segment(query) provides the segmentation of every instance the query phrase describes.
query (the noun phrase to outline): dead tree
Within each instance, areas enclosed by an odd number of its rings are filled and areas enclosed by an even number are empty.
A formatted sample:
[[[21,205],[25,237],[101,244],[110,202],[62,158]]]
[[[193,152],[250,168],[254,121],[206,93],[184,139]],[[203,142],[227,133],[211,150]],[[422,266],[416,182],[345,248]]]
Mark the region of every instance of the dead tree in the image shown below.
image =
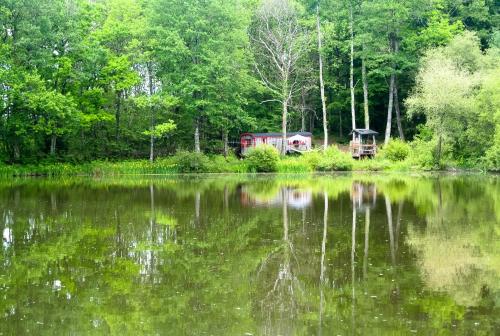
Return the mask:
[[[304,32],[299,24],[296,11],[288,0],[264,0],[256,13],[250,32],[250,36],[256,61],[256,70],[259,75],[264,86],[269,90],[273,97],[272,101],[281,102],[282,110],[282,140],[281,153],[286,155],[286,140],[288,109],[296,92],[300,89],[299,81],[299,70],[298,63],[306,51],[306,41]]]
[[[324,142],[324,146],[323,150],[326,151],[328,144],[328,129],[327,118],[326,101],[324,89],[323,71],[322,50],[322,42],[321,29],[319,11],[319,2],[317,8],[317,15],[316,19],[317,27],[318,51],[319,70],[320,90],[321,100],[322,104],[323,122]]]

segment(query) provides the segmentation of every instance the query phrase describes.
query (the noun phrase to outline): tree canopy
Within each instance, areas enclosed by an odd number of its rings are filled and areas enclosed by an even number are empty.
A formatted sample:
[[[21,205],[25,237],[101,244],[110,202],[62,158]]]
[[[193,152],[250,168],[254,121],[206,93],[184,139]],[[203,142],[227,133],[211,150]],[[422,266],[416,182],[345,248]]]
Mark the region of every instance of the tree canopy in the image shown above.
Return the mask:
[[[150,0],[19,0],[4,0],[0,5],[0,159],[5,163],[31,163],[46,160],[79,162],[97,159],[162,156],[183,149],[225,154],[238,143],[238,134],[248,131],[312,131],[319,139],[328,134],[330,142],[348,142],[351,125],[367,125],[383,134],[408,140],[419,137],[424,126],[430,129],[432,141],[454,147],[452,158],[463,160],[494,160],[498,150],[498,101],[496,97],[499,53],[498,8],[493,0],[413,0],[409,1],[373,0],[312,1],[308,0]],[[150,135],[166,123],[176,124],[167,137]],[[454,124],[461,129],[462,138],[451,141],[450,134]],[[322,86],[319,74],[319,52],[321,56]],[[464,117],[472,128],[464,129]],[[318,48],[318,35],[323,39]]]

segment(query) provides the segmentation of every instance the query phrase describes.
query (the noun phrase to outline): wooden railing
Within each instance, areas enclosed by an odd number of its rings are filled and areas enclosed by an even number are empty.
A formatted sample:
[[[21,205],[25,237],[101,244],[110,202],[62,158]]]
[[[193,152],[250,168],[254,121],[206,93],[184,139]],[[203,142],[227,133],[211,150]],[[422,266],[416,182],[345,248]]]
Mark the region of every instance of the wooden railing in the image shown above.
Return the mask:
[[[375,144],[368,144],[352,143],[352,140],[349,146],[350,150],[350,151],[353,157],[357,157],[365,155],[375,155],[377,151],[377,145]]]

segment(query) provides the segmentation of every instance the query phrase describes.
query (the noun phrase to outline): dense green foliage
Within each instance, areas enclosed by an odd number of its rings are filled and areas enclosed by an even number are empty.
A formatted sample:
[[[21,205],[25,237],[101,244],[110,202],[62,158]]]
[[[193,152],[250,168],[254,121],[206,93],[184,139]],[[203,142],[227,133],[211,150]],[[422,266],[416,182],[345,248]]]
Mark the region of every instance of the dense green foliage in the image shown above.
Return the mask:
[[[405,160],[408,156],[410,152],[410,146],[406,143],[398,139],[392,139],[383,149],[383,156],[388,159],[392,161],[401,161]]]
[[[308,153],[304,156],[304,160],[310,164],[312,168],[318,171],[326,172],[331,171],[347,171],[352,170],[354,162],[350,154],[342,152],[337,147],[331,146],[326,149],[326,152],[316,152]]]
[[[183,173],[203,173],[207,172],[208,168],[208,158],[204,154],[200,153],[190,152],[186,151],[182,151],[176,154],[175,160],[178,170],[178,172]]]
[[[247,155],[246,153],[245,159],[251,172],[276,172],[278,168],[279,154],[276,148],[268,145],[263,145],[249,151]]]
[[[5,0],[0,2],[0,159],[8,164],[32,164],[60,162],[80,163],[89,161],[164,157],[180,150],[194,150],[212,154],[229,152],[228,147],[237,147],[239,133],[246,131],[281,131],[283,102],[288,110],[287,123],[288,130],[312,131],[317,138],[322,136],[321,104],[318,85],[318,53],[315,29],[318,1],[302,0],[148,0]],[[323,43],[322,51],[329,138],[342,143],[349,141],[348,133],[351,128],[351,99],[349,87],[351,28],[352,32],[354,84],[353,93],[356,126],[363,125],[364,89],[366,83],[366,104],[371,128],[384,133],[388,116],[388,106],[392,104],[397,122],[389,123],[393,134],[411,141],[417,134],[421,142],[433,142],[433,160],[425,163],[433,167],[452,164],[466,166],[480,165],[498,170],[499,134],[499,55],[498,6],[493,0],[414,0],[402,2],[391,0],[323,0],[319,12]],[[256,46],[256,31],[266,7],[281,8],[279,3],[286,3],[293,11],[298,40],[286,40],[287,45],[293,45],[294,66],[284,78],[291,82],[277,90],[269,85],[283,77]],[[426,125],[430,137],[419,135],[419,125]],[[392,78],[394,94],[389,95]]]

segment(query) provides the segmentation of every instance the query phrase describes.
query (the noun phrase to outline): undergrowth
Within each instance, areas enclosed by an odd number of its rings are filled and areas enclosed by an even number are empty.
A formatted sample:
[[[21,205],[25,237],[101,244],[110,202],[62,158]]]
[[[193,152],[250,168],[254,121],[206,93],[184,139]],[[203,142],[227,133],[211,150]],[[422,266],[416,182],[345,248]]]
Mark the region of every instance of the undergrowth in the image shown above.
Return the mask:
[[[43,163],[36,165],[0,165],[0,176],[4,177],[19,176],[74,176],[78,175],[95,176],[165,174],[208,173],[240,173],[271,172],[288,174],[341,171],[405,171],[416,170],[463,169],[468,168],[455,162],[443,161],[439,166],[433,156],[433,144],[417,139],[409,145],[396,141],[386,148],[382,148],[379,154],[375,158],[354,160],[349,153],[343,152],[333,145],[325,151],[316,150],[302,155],[281,157],[273,148],[256,149],[244,158],[237,157],[233,154],[226,157],[219,155],[209,155],[183,151],[171,156],[158,158],[152,163],[147,160],[105,161],[96,161],[80,164],[58,163]]]

